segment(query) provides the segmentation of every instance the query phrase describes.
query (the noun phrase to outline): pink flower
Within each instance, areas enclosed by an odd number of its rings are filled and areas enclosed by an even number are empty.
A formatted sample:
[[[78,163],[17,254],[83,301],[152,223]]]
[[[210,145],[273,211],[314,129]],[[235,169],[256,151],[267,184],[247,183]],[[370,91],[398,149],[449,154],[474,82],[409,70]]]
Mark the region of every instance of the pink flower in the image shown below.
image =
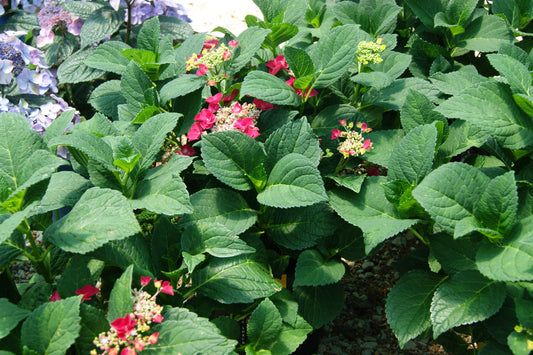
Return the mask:
[[[274,108],[274,106],[270,103],[266,102],[256,98],[254,98],[253,103],[257,108],[264,111],[269,110]]]
[[[223,57],[224,61],[225,61],[231,58],[231,51],[226,49],[223,53]]]
[[[332,129],[331,132],[332,130],[331,140],[333,140],[339,137],[341,133],[341,131],[337,129]]]
[[[341,124],[341,126],[345,127],[347,124],[347,119],[342,119],[340,120],[337,121]]]
[[[207,73],[209,70],[209,68],[203,64],[199,64],[199,67],[196,73],[196,76],[201,76],[207,74]]]
[[[298,95],[303,99],[303,93],[301,89],[298,89],[294,87],[294,81],[297,79],[293,78],[291,78],[285,82],[287,83],[287,84],[294,88]],[[308,97],[312,97],[317,95],[319,93],[314,89],[309,93],[309,87],[306,92],[306,96],[308,92]]]
[[[201,53],[203,50],[207,50],[215,48],[218,44],[219,40],[215,38],[211,38],[204,41],[203,47]]]
[[[242,107],[238,102],[233,106],[232,111],[234,113],[240,113],[242,111]]]
[[[254,124],[253,119],[249,117],[241,119],[237,120],[236,120],[233,126],[234,127],[253,138],[255,138],[260,135],[259,134],[258,129]]]
[[[366,123],[357,122],[356,125],[357,127],[361,129],[362,132],[368,132],[372,131],[372,128],[369,128]]]
[[[229,40],[228,46],[233,47],[231,48],[235,48],[238,44],[239,42],[235,40],[231,40],[230,42]]]
[[[174,295],[174,292],[172,287],[169,281],[163,281],[162,285],[161,286],[161,292],[164,293],[171,295]]]
[[[199,139],[203,131],[203,130],[202,126],[200,122],[194,122],[191,127],[187,134],[187,137],[189,141],[193,141]]]
[[[226,105],[230,102],[234,100],[238,95],[239,94],[239,90],[238,89],[234,89],[230,94],[222,98],[222,102]]]
[[[196,152],[193,147],[192,147],[188,144],[181,146],[180,150],[176,151],[176,154],[181,155],[192,156],[196,154]]]
[[[366,150],[373,149],[372,144],[370,140],[371,139],[366,139],[363,143],[363,149]]]
[[[80,289],[79,289],[74,292],[78,295],[83,295],[82,300],[90,300],[92,297],[93,296],[99,292],[99,289],[91,285],[86,285]]]
[[[279,55],[274,58],[274,59],[267,62],[266,65],[269,69],[269,73],[273,75],[276,75],[279,71],[281,69],[287,69],[288,65],[283,55]]]
[[[161,323],[163,319],[162,315],[160,314],[157,315],[152,318],[153,323],[154,322],[157,323]]]
[[[149,344],[153,344],[157,343],[158,339],[158,337],[159,333],[157,332],[154,333],[150,335],[148,341],[151,343]]]
[[[141,276],[141,286],[145,286],[148,285],[152,278],[148,276]]]
[[[144,344],[140,341],[136,340],[135,342],[134,340],[134,344],[135,350],[136,350],[140,352],[142,352],[144,348]]]
[[[135,350],[128,347],[124,349],[123,349],[120,354],[121,355],[136,355],[136,351]]]
[[[209,104],[208,110],[214,113],[220,108],[219,102],[222,100],[223,94],[221,93],[217,93],[217,94],[206,99],[206,103],[207,101]]]
[[[60,300],[61,300],[61,298],[57,290],[55,290],[51,296],[49,300],[49,302],[54,302]]]
[[[132,314],[127,314],[126,316],[122,318],[118,318],[111,322],[111,326],[115,329],[118,337],[122,340],[126,340],[127,335],[134,329],[137,324]]]
[[[119,348],[112,348],[108,349],[108,355],[118,355],[119,351]]]
[[[211,128],[216,121],[216,116],[208,109],[202,109],[200,113],[196,115],[194,121],[199,122],[202,128],[203,129],[207,129]]]

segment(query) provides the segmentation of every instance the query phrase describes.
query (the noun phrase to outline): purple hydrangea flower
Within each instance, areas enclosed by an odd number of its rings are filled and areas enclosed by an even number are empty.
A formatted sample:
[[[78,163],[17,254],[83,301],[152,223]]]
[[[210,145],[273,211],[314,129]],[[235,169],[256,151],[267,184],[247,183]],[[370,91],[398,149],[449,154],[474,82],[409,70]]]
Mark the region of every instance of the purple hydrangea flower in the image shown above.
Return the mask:
[[[10,84],[13,77],[13,73],[12,73],[14,66],[12,61],[5,59],[0,59],[0,85],[6,85]]]
[[[163,15],[178,18],[186,22],[191,22],[191,19],[187,16],[185,8],[180,4],[174,0],[154,0],[155,11],[156,15]]]
[[[66,11],[63,7],[59,6],[55,0],[45,0],[45,6],[38,12],[38,22],[41,27],[39,36],[37,38],[37,46],[40,47],[53,43],[54,39],[54,33],[53,31],[54,27],[61,26],[66,27],[67,31],[75,35],[79,35],[84,21]]]

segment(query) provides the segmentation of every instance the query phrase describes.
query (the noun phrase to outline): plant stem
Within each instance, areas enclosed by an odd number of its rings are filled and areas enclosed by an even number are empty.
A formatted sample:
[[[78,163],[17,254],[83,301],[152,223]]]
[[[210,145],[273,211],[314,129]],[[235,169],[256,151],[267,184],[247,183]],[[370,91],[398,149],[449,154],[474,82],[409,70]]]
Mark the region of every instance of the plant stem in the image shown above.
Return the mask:
[[[48,263],[46,258],[51,247],[50,247],[44,252],[41,247],[36,244],[29,224],[26,218],[17,229],[25,235],[32,249],[31,254],[24,251],[24,254],[29,260],[37,273],[38,273],[44,278],[47,283],[53,283],[53,277],[52,279],[50,264]]]
[[[128,8],[127,25],[125,39],[124,43],[128,43],[129,41],[130,36],[131,32],[131,13],[132,7],[135,1],[134,0],[130,2],[131,1],[126,0],[127,10]]]
[[[410,227],[409,230],[420,240],[426,245],[429,245],[429,240],[426,239],[428,238],[425,238],[414,229],[415,228]]]

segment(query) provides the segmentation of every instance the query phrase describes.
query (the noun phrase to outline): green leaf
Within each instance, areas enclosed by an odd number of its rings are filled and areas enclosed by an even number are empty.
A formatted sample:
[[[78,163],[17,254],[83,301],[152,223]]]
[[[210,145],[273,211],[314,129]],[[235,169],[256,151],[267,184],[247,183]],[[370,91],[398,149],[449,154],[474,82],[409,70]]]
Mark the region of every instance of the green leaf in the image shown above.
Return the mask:
[[[123,95],[126,99],[128,103],[131,103],[135,105],[144,104],[146,103],[145,92],[149,89],[153,87],[153,83],[143,70],[134,62],[130,61],[125,70],[122,76],[121,81],[121,88]]]
[[[378,35],[391,32],[395,29],[397,21],[397,17],[400,12],[403,8],[393,3],[383,3],[378,1],[375,8],[373,9],[370,20],[371,24],[371,29],[370,33],[375,37]]]
[[[125,197],[117,191],[95,187],[86,191],[81,197],[70,213],[46,229],[45,238],[63,250],[82,254],[93,250],[112,240],[119,240],[140,232],[140,227]]]
[[[57,136],[63,135],[69,127],[76,114],[76,110],[72,109],[68,109],[70,110],[65,111],[50,124],[47,128],[42,137],[44,142],[47,143],[53,138]]]
[[[354,60],[355,54],[355,49],[360,41],[367,39],[368,35],[356,25],[341,25],[333,28],[315,44],[309,54],[315,66],[316,70],[315,81],[313,87],[316,88],[326,87],[336,81],[343,75]]]
[[[374,146],[379,147],[379,149],[373,149],[366,152],[363,157],[367,161],[389,168],[390,166],[390,159],[394,149],[404,136],[404,130],[386,130],[372,131],[365,136],[373,142]]]
[[[413,195],[424,208],[438,224],[442,228],[448,233],[453,235],[456,224],[460,221],[465,218],[474,216],[474,207],[478,199],[482,195],[490,181],[489,177],[484,174],[479,170],[469,165],[462,163],[450,163],[441,166],[437,169],[431,172],[413,191]]]
[[[435,291],[444,279],[435,274],[419,270],[414,270],[404,275],[403,275],[390,291],[387,297],[385,308],[387,319],[391,328],[398,339],[400,348],[403,348],[408,341],[418,336],[431,327],[430,310],[431,302]]]
[[[438,72],[434,74],[429,78],[432,83],[436,87],[442,92],[449,95],[456,95],[466,89],[479,86],[479,84],[486,82],[487,78],[479,74],[476,68],[472,65],[466,65],[458,70],[447,73]]]
[[[418,126],[432,123],[436,121],[444,122],[445,126],[445,130],[447,131],[448,123],[447,119],[441,114],[435,111],[436,106],[424,95],[416,91],[409,91],[406,98],[405,102],[400,111],[402,127],[407,133]]]
[[[254,170],[261,165],[265,158],[265,154],[262,148],[257,141],[242,132],[234,131],[221,131],[202,136],[202,150],[201,154],[207,169],[222,182],[238,190],[245,191],[255,188],[249,177],[255,177]]]
[[[530,116],[531,117],[533,117],[533,97],[524,95],[522,94],[516,94],[512,96],[515,102],[522,110],[524,112]]]
[[[130,61],[122,52],[122,50],[132,48],[124,42],[118,41],[109,41],[101,44],[85,58],[83,62],[85,65],[92,68],[110,72],[121,75],[126,69]]]
[[[315,73],[314,65],[312,60],[309,56],[307,52],[302,49],[294,47],[284,47],[283,53],[289,67],[293,72],[296,78],[301,78]]]
[[[250,259],[245,255],[235,257],[212,260],[207,267],[196,270],[192,277],[192,285],[197,292],[222,303],[252,303],[256,298],[268,297],[281,290],[281,286],[262,265]]]
[[[88,102],[93,106],[93,108],[114,119],[118,119],[118,105],[127,103],[126,100],[122,93],[121,85],[119,80],[111,80],[101,84],[92,92]]]
[[[461,325],[469,324],[487,319],[496,313],[502,305],[506,296],[504,284],[487,279],[476,271],[463,271],[444,281],[438,288],[433,298],[431,306],[431,321],[433,325],[433,337],[436,338],[441,334],[454,327]]]
[[[101,3],[88,2],[80,1],[71,1],[65,2],[60,4],[66,11],[84,20],[85,20],[95,11],[104,7],[105,7],[105,4]]]
[[[267,173],[271,171],[276,162],[286,155],[292,153],[298,153],[303,155],[313,162],[318,166],[321,154],[319,142],[305,117],[286,124],[272,133],[265,142],[266,159],[264,163]]]
[[[132,208],[137,209],[144,208],[155,213],[170,216],[174,216],[192,212],[192,208],[187,190],[185,185],[179,176],[179,174],[173,170],[176,164],[173,163],[178,159],[172,159],[168,163],[162,166],[149,170],[138,183],[135,192],[135,198],[131,202]]]
[[[81,48],[83,48],[90,44],[101,41],[102,40],[116,32],[123,23],[122,13],[120,11],[116,11],[110,7],[103,7],[91,13],[82,26],[80,34],[81,42]]]
[[[168,16],[158,15],[159,19],[161,28],[162,35],[169,35],[176,39],[186,39],[190,37],[194,34],[194,31],[190,24],[184,21],[179,18],[172,16]]]
[[[193,213],[184,216],[180,222],[184,226],[194,223],[217,223],[223,225],[233,233],[237,235],[241,234],[253,225],[257,219],[257,212],[250,208],[242,196],[238,193],[231,190],[218,188],[216,189],[203,189],[190,196],[190,200],[193,207]]]
[[[338,120],[347,119],[347,123],[354,122],[354,124],[359,121],[364,122],[365,120],[363,114],[351,105],[343,104],[339,105],[332,105],[328,106],[317,114],[311,122],[311,126],[317,136],[330,140],[331,134],[331,129],[339,128],[339,124]]]
[[[469,270],[476,270],[476,255],[477,247],[473,247],[474,244],[476,246],[480,243],[472,237],[464,237],[460,239],[454,239],[452,236],[445,233],[438,233],[430,236],[430,241],[431,251],[446,272],[452,274],[462,271]]]
[[[330,259],[324,258],[317,250],[309,249],[301,253],[298,258],[295,270],[295,278],[293,286],[320,286],[327,285],[339,282],[342,278],[345,272],[345,267],[343,263],[335,259]]]
[[[379,244],[385,240],[394,236],[417,223],[418,219],[404,219],[393,205],[386,199],[384,191],[380,184],[385,180],[380,177],[367,177],[359,195],[350,190],[338,188],[328,192],[330,203],[334,210],[346,221],[362,229],[364,233],[365,247],[367,254]]]
[[[103,70],[92,68],[84,64],[85,59],[96,49],[89,47],[78,51],[66,58],[59,66],[57,72],[57,77],[60,84],[87,82],[101,77],[106,72]]]
[[[79,41],[78,37],[73,35],[67,32],[64,36],[55,36],[54,40],[51,46],[47,48],[45,53],[44,60],[50,66],[68,57],[79,48]]]
[[[8,213],[8,218],[4,220],[0,223],[0,243],[4,242],[4,241],[10,237],[15,230],[22,222],[31,212],[34,205],[29,205],[24,210],[16,212],[10,215]]]
[[[427,81],[419,78],[414,78],[401,78],[396,80],[389,86],[380,90],[376,88],[371,88],[363,95],[362,102],[363,105],[367,105],[371,104],[393,110],[398,111],[404,106],[408,95],[411,90],[414,90],[424,95],[432,101],[436,101],[439,91],[434,85]]]
[[[241,97],[248,95],[276,105],[283,105],[296,107],[300,105],[300,97],[292,87],[279,78],[268,73],[260,71],[252,71],[245,77],[241,87],[240,94]]]
[[[113,163],[113,152],[111,147],[101,138],[91,133],[80,132],[72,134],[55,137],[48,142],[48,147],[63,146],[72,147],[86,154],[89,158],[93,159],[106,169],[110,171],[115,171],[116,169]]]
[[[478,251],[476,257],[476,263],[481,273],[491,279],[501,281],[529,281],[533,280],[533,244],[531,241],[533,233],[533,218],[529,217],[517,223],[507,238],[501,240],[499,244],[485,242]]]
[[[294,353],[297,349],[306,339],[308,334],[312,332],[313,328],[300,316],[296,314],[296,318],[295,322],[290,324],[282,323],[282,330],[278,336],[277,341],[273,343],[270,349],[272,354],[281,355],[288,355]]]
[[[116,318],[122,318],[133,311],[133,303],[131,286],[132,282],[133,265],[130,265],[123,273],[120,278],[115,281],[113,288],[109,297],[109,303],[107,315],[107,319],[109,323],[113,322]]]
[[[268,299],[263,300],[252,313],[248,321],[247,328],[248,346],[251,346],[255,350],[267,349],[277,340],[282,328],[282,319],[280,314],[273,302],[267,298]]]
[[[202,87],[206,85],[207,79],[203,76],[196,76],[192,74],[183,74],[168,82],[161,88],[160,93],[161,103],[165,104],[172,99],[181,96],[185,96],[185,95],[195,91]]]
[[[481,196],[474,209],[474,214],[477,219],[481,221],[484,227],[492,229],[500,233],[504,236],[510,232],[514,225],[517,213],[518,203],[518,193],[513,170],[504,174],[491,179],[485,190]]]
[[[316,287],[306,287],[302,286],[298,287],[294,287],[294,295],[299,305],[299,313],[315,330],[334,320],[341,312],[344,301],[344,293],[342,285],[339,283],[334,283],[336,284]]]
[[[271,32],[270,30],[256,27],[251,27],[242,32],[236,39],[240,43],[232,50],[232,56],[229,70],[227,71],[230,73],[236,73],[249,64],[251,60],[260,48],[262,43],[267,35]],[[267,100],[265,101],[272,102]],[[255,97],[254,95],[250,95]]]
[[[138,163],[139,171],[142,172],[151,167],[164,142],[167,135],[174,129],[181,114],[175,113],[164,113],[152,117],[142,124],[132,137],[132,141],[135,148],[142,156],[140,162]]]
[[[529,335],[526,333],[517,333],[516,331],[509,334],[507,338],[507,344],[511,350],[514,355],[528,355],[532,352],[528,345],[529,339]]]
[[[0,298],[0,314],[3,314],[0,318],[0,339],[6,337],[18,324],[22,320],[29,316],[31,312],[25,309],[22,309],[11,303],[5,298]]]
[[[222,336],[218,328],[206,318],[202,318],[184,308],[173,308],[163,314],[164,320],[161,324],[152,328],[159,333],[158,342],[145,348],[142,353],[149,355],[201,354],[210,355],[215,355],[232,354],[237,342],[233,340],[229,340]]]
[[[75,295],[75,291],[86,285],[93,285],[93,281],[91,273],[87,265],[89,259],[82,257],[72,257],[69,261],[66,267],[63,271],[60,278],[57,283],[57,290],[62,298],[70,297]]]
[[[40,354],[65,354],[66,352],[75,341],[78,336],[81,329],[79,311],[82,296],[78,296],[43,304],[33,311],[31,315],[23,322],[21,333],[21,345],[26,346]]]
[[[409,6],[414,13],[426,27],[430,29],[434,28],[434,18],[437,13],[444,11],[443,2],[440,0],[406,0],[407,5]]]
[[[159,53],[160,26],[159,18],[155,16],[144,22],[141,28],[137,37],[137,46],[139,49],[151,51],[155,53]]]
[[[285,209],[275,209],[272,214],[265,228],[270,238],[277,244],[286,248],[300,250],[314,246],[320,238],[330,236],[334,231],[336,227],[336,220],[331,209],[326,203],[320,203],[305,207]]]
[[[457,48],[473,51],[486,52],[493,52],[498,50],[502,44],[512,44],[515,39],[504,19],[494,15],[483,15],[474,20],[465,28],[465,32],[456,37]],[[457,51],[457,55],[465,52]],[[455,56],[453,52],[451,56]]]
[[[11,235],[11,237],[7,239],[6,243],[0,244],[0,268],[3,268],[10,264],[12,260],[18,259],[22,254],[25,245],[24,238],[22,233],[18,232]],[[2,221],[4,217],[9,217],[9,214],[0,215],[0,221]]]
[[[80,335],[76,341],[76,342],[80,348],[80,352],[85,353],[89,352],[96,347],[92,341],[101,333],[109,330],[109,324],[105,317],[103,310],[101,310],[85,303],[82,303],[80,308],[81,326]]]
[[[506,79],[509,84],[513,94],[521,94],[530,95],[530,87],[532,83],[532,77],[527,67],[516,59],[510,56],[501,54],[488,54],[487,57],[492,66]]]
[[[439,148],[439,155],[443,158],[449,159],[462,153],[472,147],[481,147],[487,140],[489,136],[488,133],[478,129],[478,127],[466,121],[456,120],[449,126],[449,134],[447,139]]]
[[[296,153],[290,153],[279,160],[274,166],[268,178],[267,184],[265,188],[257,197],[258,202],[264,205],[281,208],[302,207],[311,205],[328,199],[324,188],[324,184],[315,163],[311,161],[303,155]]]
[[[398,144],[395,148],[389,160],[390,167],[388,171],[388,179],[393,180],[398,179],[416,185],[422,181],[426,175],[432,171],[433,165],[433,159],[435,152],[435,147],[437,140],[437,130],[434,124],[426,124],[428,125],[419,126],[411,130]]]
[[[292,24],[288,23],[271,23],[261,22],[260,26],[271,30],[272,32],[268,34],[263,43],[265,45],[270,48],[275,48],[294,37],[299,31],[298,27]]]

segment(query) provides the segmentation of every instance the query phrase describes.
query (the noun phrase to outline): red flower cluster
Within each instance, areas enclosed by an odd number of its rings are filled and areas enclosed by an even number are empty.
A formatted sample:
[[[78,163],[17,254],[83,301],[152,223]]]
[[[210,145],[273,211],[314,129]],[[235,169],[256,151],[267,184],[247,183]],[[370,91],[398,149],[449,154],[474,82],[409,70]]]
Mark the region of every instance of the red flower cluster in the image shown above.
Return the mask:
[[[283,55],[278,55],[274,59],[267,62],[266,65],[269,69],[269,74],[275,75],[282,69],[286,70],[290,75],[294,75],[288,69],[288,65]],[[302,89],[294,88],[294,83],[296,80],[295,76],[291,78],[285,82],[292,87],[303,100],[304,96]],[[314,89],[309,92],[309,88],[305,92],[306,97],[311,97],[315,96],[319,93]]]

